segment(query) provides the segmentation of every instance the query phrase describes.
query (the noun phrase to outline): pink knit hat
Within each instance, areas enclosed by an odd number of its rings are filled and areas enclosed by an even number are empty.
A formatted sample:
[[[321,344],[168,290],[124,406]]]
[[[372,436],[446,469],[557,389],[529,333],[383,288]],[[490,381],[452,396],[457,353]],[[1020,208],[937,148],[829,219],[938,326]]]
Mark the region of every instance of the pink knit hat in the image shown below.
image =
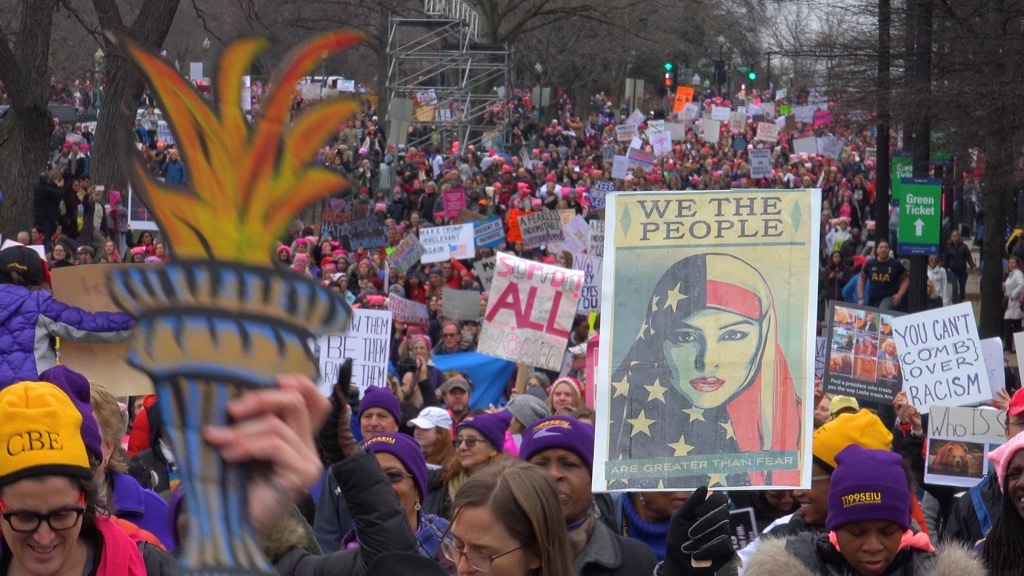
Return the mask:
[[[1019,433],[1004,444],[988,454],[988,459],[995,464],[1000,490],[1004,488],[1004,481],[1010,462],[1018,451],[1024,448],[1024,433]]]

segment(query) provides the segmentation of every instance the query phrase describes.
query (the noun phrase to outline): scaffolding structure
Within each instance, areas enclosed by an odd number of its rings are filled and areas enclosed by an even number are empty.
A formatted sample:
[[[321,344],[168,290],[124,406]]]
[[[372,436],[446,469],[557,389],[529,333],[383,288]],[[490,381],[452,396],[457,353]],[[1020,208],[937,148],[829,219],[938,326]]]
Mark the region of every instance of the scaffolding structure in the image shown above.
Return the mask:
[[[386,118],[390,143],[419,147],[440,145],[447,151],[455,140],[464,147],[470,145],[490,147],[508,145],[508,127],[494,121],[491,110],[505,104],[511,91],[511,51],[507,44],[486,44],[479,42],[479,14],[464,0],[424,0],[424,18],[389,17],[387,90],[389,103]]]

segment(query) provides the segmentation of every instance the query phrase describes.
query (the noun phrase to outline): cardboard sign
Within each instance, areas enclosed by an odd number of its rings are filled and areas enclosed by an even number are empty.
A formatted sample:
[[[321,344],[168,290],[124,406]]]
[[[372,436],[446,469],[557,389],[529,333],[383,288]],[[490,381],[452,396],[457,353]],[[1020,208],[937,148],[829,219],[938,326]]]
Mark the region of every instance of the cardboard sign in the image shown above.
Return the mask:
[[[685,140],[687,127],[686,124],[676,123],[667,123],[666,127],[671,136],[672,141],[681,141]]]
[[[584,281],[578,306],[578,312],[583,313],[601,310],[600,309],[602,270],[603,258],[585,254],[574,254],[573,268],[584,273]]]
[[[489,291],[491,287],[496,263],[496,258],[492,256],[490,257],[481,259],[474,262],[473,266],[474,274],[479,280],[484,290]]]
[[[539,212],[519,217],[519,224],[523,237],[523,245],[527,248],[539,248],[544,245],[554,242],[563,242],[565,238],[561,218],[557,212],[549,210],[543,210]]]
[[[815,356],[815,366],[814,373],[816,378],[823,378],[826,365],[826,361],[828,346],[828,339],[824,337],[816,337]]]
[[[730,113],[729,118],[727,119],[730,125],[730,130],[734,133],[743,131],[746,127],[746,115],[742,112],[737,112],[735,111]]]
[[[581,215],[575,215],[568,223],[563,224],[564,240],[561,247],[575,254],[586,251],[589,238],[590,230],[589,225]]]
[[[95,343],[76,343],[61,339],[59,349],[59,361],[93,381],[101,384],[116,396],[145,395],[153,392],[153,386],[149,377],[127,364],[126,360],[129,342],[111,344]],[[107,264],[64,267],[51,270],[52,291],[54,298],[68,305],[78,307],[89,312],[121,312],[110,298],[107,283],[107,275],[115,269],[130,266],[126,264]]]
[[[460,224],[447,226],[438,226],[420,229],[420,240],[424,249],[424,253],[421,257],[421,263],[432,263],[445,261],[453,258],[460,259],[469,259],[475,255],[474,232],[474,224]]]
[[[656,156],[660,156],[664,154],[672,154],[672,148],[671,135],[666,132],[662,132],[651,135],[649,138],[653,151]]]
[[[769,122],[758,122],[756,139],[765,142],[774,143],[778,141],[779,128],[776,124]]]
[[[928,423],[924,482],[934,484],[970,488],[977,484],[988,470],[987,461],[988,453],[1005,442],[1004,430],[1005,412],[984,408],[970,408],[936,405],[931,407]]]
[[[991,393],[971,303],[963,303],[893,319],[893,332],[903,368],[903,390],[907,392],[909,402],[926,414],[933,404],[962,405],[991,400]]]
[[[589,222],[590,232],[587,249],[587,253],[593,256],[603,257],[605,241],[605,221],[601,220],[592,220]]]
[[[449,188],[444,191],[442,196],[443,200],[443,208],[445,217],[454,218],[459,215],[460,210],[465,209],[467,205],[466,192],[463,188]]]
[[[452,318],[460,320],[476,320],[480,318],[480,303],[481,297],[480,292],[473,290],[458,290],[446,287],[443,291],[443,296],[444,316],[448,318]]]
[[[787,97],[788,93],[788,89],[786,88],[781,88],[776,91],[775,97],[776,101],[785,99]]]
[[[731,109],[729,107],[719,106],[713,106],[711,110],[711,119],[719,121],[729,121]]]
[[[846,143],[834,136],[830,135],[822,138],[817,138],[817,146],[819,154],[823,156],[838,160]]]
[[[635,109],[626,120],[626,123],[638,127],[644,122],[646,118],[642,112],[637,109]]]
[[[654,155],[643,150],[637,149],[630,149],[627,154],[627,156],[630,166],[638,167],[648,171],[653,167],[656,159]]]
[[[815,106],[794,106],[792,109],[793,115],[797,122],[806,123],[812,123],[814,119]]]
[[[706,119],[702,119],[701,125],[702,129],[702,137],[705,141],[705,142],[714,144],[719,142],[720,134],[720,121],[708,118]]]
[[[583,273],[519,258],[510,254],[498,253],[496,271],[490,292],[477,350],[482,353],[550,370],[559,371],[583,283]]]
[[[692,101],[694,94],[694,88],[689,86],[677,86],[675,96],[673,100],[673,107],[672,112],[677,114],[683,111],[686,106]]]
[[[753,149],[749,151],[750,169],[750,176],[753,178],[769,178],[772,176],[771,157],[771,151],[767,149]]]
[[[409,234],[404,238],[386,258],[388,265],[395,268],[398,272],[406,272],[421,261],[419,260],[425,251],[419,240],[414,234]]]
[[[474,230],[474,241],[477,248],[497,248],[505,239],[504,228],[500,218],[496,216],[487,219],[477,220],[473,222]]]
[[[653,134],[666,133],[666,124],[665,120],[650,120],[647,124],[647,128],[646,133],[649,137]]]
[[[406,299],[392,294],[388,298],[388,307],[393,316],[394,323],[402,323],[412,326],[418,326],[426,329],[429,325],[430,320],[427,306],[418,302]]]
[[[615,187],[613,183],[605,180],[600,180],[594,184],[589,193],[589,197],[592,209],[597,210],[603,210],[605,206],[607,194],[615,191]]]
[[[980,341],[986,371],[993,398],[995,398],[1000,390],[1004,389],[1005,385],[1005,360],[1003,355],[1002,340],[999,336]]]
[[[345,360],[349,358],[353,359],[352,376],[352,384],[360,390],[360,397],[368,386],[386,386],[392,325],[392,312],[386,310],[354,309],[348,330],[344,333],[323,335],[319,338],[319,361],[321,377],[318,387],[325,396],[332,394],[338,377],[338,372]]]
[[[797,138],[793,140],[794,153],[797,155],[801,155],[814,156],[818,154],[817,139],[812,136],[811,137]]]
[[[612,179],[624,179],[628,176],[630,163],[628,157],[623,155],[615,155],[614,158],[612,170]]]
[[[899,347],[893,337],[894,315],[890,312],[831,300],[827,314],[828,321],[826,335],[828,341],[827,364],[823,376],[823,391],[828,394],[851,396],[861,401],[875,403],[890,403],[901,388]]]
[[[638,130],[636,125],[630,124],[623,124],[615,126],[616,134],[616,138],[618,142],[629,142],[638,136]]]

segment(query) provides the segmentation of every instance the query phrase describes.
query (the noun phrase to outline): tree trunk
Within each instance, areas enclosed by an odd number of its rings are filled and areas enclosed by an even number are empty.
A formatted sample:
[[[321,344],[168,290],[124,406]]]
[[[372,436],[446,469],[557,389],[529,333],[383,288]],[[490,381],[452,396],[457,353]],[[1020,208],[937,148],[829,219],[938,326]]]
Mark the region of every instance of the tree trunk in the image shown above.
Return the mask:
[[[0,208],[0,233],[13,238],[20,231],[29,231],[33,223],[33,187],[38,181],[39,176],[46,168],[50,135],[53,125],[44,97],[30,108],[10,109],[0,128],[0,185],[4,198]]]
[[[1006,238],[1006,226],[1013,216],[1011,197],[1014,187],[1014,150],[1005,143],[1013,141],[1011,126],[1005,123],[993,124],[989,139],[985,147],[984,232],[980,289],[981,298],[979,332],[981,338],[1001,336],[1004,310],[1001,303],[1002,295],[1003,261]],[[993,115],[993,119],[1000,118]]]
[[[91,176],[94,183],[106,185],[107,189],[125,190],[128,182],[128,160],[134,138],[129,134],[143,90],[141,79],[129,59],[108,42],[104,49],[106,53],[107,81],[96,131],[99,136],[92,148]],[[147,0],[130,27],[125,25],[115,3],[111,0],[93,0],[100,21],[106,31],[125,36],[152,50],[157,50],[163,45],[179,6],[180,0]]]

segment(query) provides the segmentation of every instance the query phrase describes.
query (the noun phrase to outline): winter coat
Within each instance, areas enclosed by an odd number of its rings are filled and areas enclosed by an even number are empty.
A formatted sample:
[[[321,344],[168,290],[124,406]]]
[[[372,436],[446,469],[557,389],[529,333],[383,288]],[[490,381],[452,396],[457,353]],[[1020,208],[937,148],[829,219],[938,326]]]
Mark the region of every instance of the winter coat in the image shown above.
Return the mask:
[[[1020,301],[1021,294],[1024,289],[1024,272],[1018,269],[1012,272],[1005,281],[1004,293],[1008,298],[1008,300],[1004,314],[1004,319],[1011,320],[1019,320],[1024,318],[1024,313],[1021,308]]]
[[[341,550],[321,556],[317,556],[302,548],[306,542],[305,531],[289,527],[286,522],[280,523],[266,539],[264,550],[279,574],[290,576],[361,576],[378,555],[389,552],[417,553],[418,541],[409,527],[407,516],[399,504],[374,455],[366,452],[361,452],[332,466],[330,475],[336,479],[342,495],[346,498],[349,510],[360,538],[360,545],[356,548]]]
[[[656,561],[653,551],[643,543],[620,535],[614,532],[602,521],[597,521],[587,542],[573,560],[573,571],[576,576],[619,576],[648,575],[653,573]]]
[[[167,501],[154,491],[145,489],[131,476],[117,472],[109,472],[108,481],[111,487],[111,510],[118,518],[129,521],[156,536],[168,550],[176,548],[176,544],[169,514]]]
[[[969,247],[962,241],[955,244],[951,243],[947,244],[943,263],[945,268],[956,273],[962,273],[966,271],[968,267],[974,268],[976,266]]]
[[[55,336],[75,342],[96,342],[107,343],[127,340],[135,321],[129,314],[118,312],[106,312],[90,313],[82,309],[62,303],[45,290],[31,290],[22,286],[2,284],[0,288],[0,388],[20,381],[35,380],[41,372],[56,365],[56,356],[50,342],[51,337]]]
[[[995,522],[1003,507],[1003,496],[997,482],[995,474],[990,474],[960,497],[954,506],[947,520],[945,529],[942,535],[943,540],[972,546],[985,537]]]
[[[791,538],[766,540],[746,567],[745,574],[763,576],[856,576],[856,574],[836,548],[824,537],[817,538],[807,532]],[[952,545],[942,547],[934,552],[927,552],[908,546],[900,550],[884,574],[886,576],[952,576],[982,575],[987,573],[980,558],[967,548]]]
[[[45,233],[50,230],[55,231],[60,215],[60,206],[63,199],[63,190],[51,184],[37,184],[33,190],[33,223],[43,227],[42,231]]]

